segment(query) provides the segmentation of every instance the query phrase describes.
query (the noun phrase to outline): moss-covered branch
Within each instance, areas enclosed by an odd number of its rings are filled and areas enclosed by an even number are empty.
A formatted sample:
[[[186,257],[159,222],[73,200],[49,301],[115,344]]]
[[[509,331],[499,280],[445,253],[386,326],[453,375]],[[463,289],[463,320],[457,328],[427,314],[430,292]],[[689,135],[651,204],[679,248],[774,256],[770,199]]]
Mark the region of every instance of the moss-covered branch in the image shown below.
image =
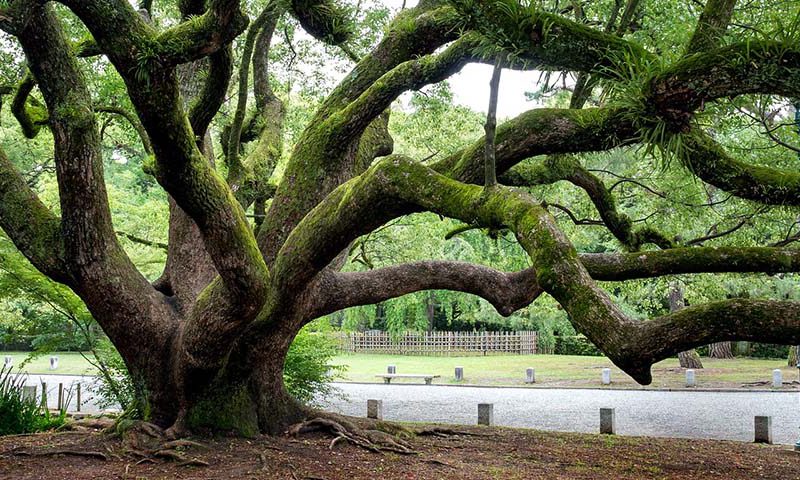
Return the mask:
[[[61,239],[61,221],[39,199],[5,155],[4,151],[0,148],[0,227],[7,234],[14,244],[37,269],[52,279],[69,285],[70,276],[64,261],[64,245]]]
[[[800,271],[800,250],[787,248],[757,247],[693,247],[634,253],[614,254],[580,254],[580,260],[594,279],[605,281],[621,281],[640,278],[650,278],[668,275],[700,273],[720,273],[725,272],[774,274]]]
[[[276,262],[275,276],[278,291],[307,284],[313,276],[310,272],[318,271],[333,259],[348,241],[395,216],[420,209],[432,211],[467,223],[492,228],[504,227],[512,230],[532,259],[538,285],[557,299],[567,311],[577,330],[585,334],[620,367],[638,381],[645,384],[650,382],[650,366],[657,361],[692,347],[686,344],[690,334],[702,337],[704,342],[723,340],[762,338],[780,342],[800,341],[800,320],[787,321],[777,313],[800,307],[800,302],[769,302],[781,305],[774,313],[766,312],[758,301],[732,301],[692,308],[651,322],[638,322],[627,317],[594,282],[571,243],[557,227],[554,219],[530,197],[518,191],[502,188],[486,190],[478,186],[459,183],[401,156],[391,156],[336,190],[306,217],[289,238]],[[664,323],[675,326],[677,334],[663,336]],[[753,314],[731,323],[731,314],[742,314],[751,309]],[[700,326],[688,327],[683,318],[695,318]],[[772,261],[777,265],[785,265],[785,258],[777,254]],[[792,268],[798,266],[794,260],[788,264]]]
[[[684,160],[692,173],[706,182],[739,197],[771,205],[800,205],[800,173],[789,170],[750,164],[734,159],[721,146],[708,136],[699,132],[684,136],[686,152]]]
[[[228,134],[228,147],[226,151],[226,160],[229,165],[228,182],[236,193],[236,197],[242,205],[246,207],[255,202],[260,213],[256,220],[256,224],[259,228],[265,217],[264,202],[275,194],[275,187],[268,182],[283,152],[283,131],[285,115],[285,107],[283,102],[271,89],[269,75],[269,54],[273,37],[278,20],[284,15],[283,5],[279,3],[271,4],[253,24],[248,31],[243,58],[252,58],[253,80],[253,89],[255,100],[255,109],[248,122],[249,136],[257,142],[245,159],[240,160],[240,145],[245,140],[242,136],[242,124],[247,103],[248,79],[247,70],[244,66],[240,67],[239,96],[235,118]],[[247,53],[250,48],[253,54]],[[251,41],[253,46],[247,47]]]
[[[204,138],[209,126],[221,107],[225,100],[233,69],[233,51],[232,46],[228,44],[209,56],[209,64],[207,76],[200,93],[190,106],[188,117],[193,130],[197,138]]]
[[[430,55],[402,63],[378,79],[355,100],[328,121],[332,124],[330,140],[346,145],[355,138],[361,135],[368,125],[379,115],[390,106],[395,99],[407,90],[416,89],[428,84],[440,82],[460,70],[469,60],[473,51],[479,45],[477,36],[466,35],[455,42],[444,51],[436,55]]]
[[[318,281],[313,288],[314,310],[306,314],[310,319],[353,306],[372,304],[414,292],[433,289],[460,291],[480,296],[490,302],[500,314],[507,316],[533,302],[543,291],[537,286],[535,270],[528,270],[512,273],[503,272],[487,267],[470,263],[449,261],[423,261],[361,272],[329,273]]]
[[[35,138],[38,134],[42,126],[46,125],[48,121],[48,116],[46,108],[37,100],[31,94],[36,84],[34,77],[28,71],[18,85],[12,102],[11,109],[12,113],[17,120],[25,137],[31,139]]]
[[[689,56],[654,76],[650,81],[646,101],[663,120],[672,123],[674,129],[686,130],[691,113],[702,107],[706,103],[717,99],[757,93],[780,95],[788,97],[797,96],[800,91],[800,46],[768,40],[759,40],[740,43]]]
[[[461,33],[456,29],[459,19],[453,8],[436,1],[423,1],[413,8],[402,11],[389,26],[383,39],[374,50],[363,58],[323,102],[296,144],[272,203],[259,233],[258,244],[270,266],[286,238],[299,221],[332,190],[358,172],[359,153],[362,130],[350,128],[351,142],[338,141],[333,134],[340,132],[347,121],[339,113],[375,84],[377,80],[400,64],[430,54],[443,45],[458,38]],[[370,118],[362,114],[359,118],[359,125],[371,125],[383,111],[376,108],[377,114]],[[386,141],[380,141],[383,146],[391,144]],[[305,195],[297,195],[297,191],[304,191]]]
[[[695,30],[687,47],[687,54],[691,54],[710,50],[718,46],[727,29],[732,17],[734,8],[737,0],[709,0],[706,5],[697,23]]]
[[[161,359],[156,355],[140,355],[143,348],[153,348],[150,352],[164,352],[176,328],[174,310],[138,271],[120,245],[113,227],[104,180],[103,162],[91,99],[85,79],[51,4],[35,5],[25,26],[18,34],[29,67],[37,81],[49,112],[49,123],[55,142],[54,154],[61,209],[60,240],[63,244],[63,261],[69,276],[69,285],[81,298],[117,347],[129,368],[153,381],[164,374],[156,368]],[[52,221],[35,201],[28,199],[29,212],[16,212],[36,219],[31,225],[46,228],[41,224]],[[150,339],[147,347],[140,344],[143,338]],[[9,208],[19,208],[24,205],[10,203]],[[58,248],[53,253],[60,256]]]
[[[208,9],[201,15],[189,18],[177,25],[159,34],[156,38],[156,54],[164,65],[174,65],[191,62],[212,54],[224,48],[240,34],[247,26],[249,18],[240,10],[240,0],[213,0],[208,3]]]
[[[516,0],[456,0],[452,3],[463,17],[464,26],[480,33],[492,44],[539,69],[565,70],[587,72],[604,75],[613,69],[616,62],[623,58],[642,58],[651,55],[643,48],[616,35],[596,30],[579,23],[539,9],[536,3],[522,4]]]
[[[722,341],[746,341],[787,345],[794,345],[800,342],[800,301],[780,301],[760,299],[732,299],[688,307],[677,312],[642,323],[638,329],[636,355],[643,365],[651,364],[673,356],[682,351]],[[636,379],[642,383],[649,383],[650,375],[648,366],[646,374]]]
[[[273,19],[276,13],[274,8],[270,8],[273,2],[269,4],[250,25],[247,32],[239,70],[237,102],[233,120],[227,140],[226,155],[226,161],[229,171],[229,183],[232,183],[232,179],[242,177],[244,174],[240,159],[241,138],[243,125],[247,109],[249,73],[256,39],[266,23]]]
[[[151,155],[154,153],[147,133],[138,117],[133,113],[121,107],[102,105],[96,105],[94,108],[95,112],[112,114],[120,116],[126,120],[137,133],[139,136],[144,150],[146,154]]]
[[[352,37],[353,30],[352,19],[350,19],[346,8],[339,6],[334,0],[290,0],[290,12],[299,22],[304,30],[319,40],[332,45],[341,45]]]
[[[585,191],[600,215],[603,223],[624,247],[632,251],[638,251],[645,243],[653,243],[663,249],[675,247],[675,242],[663,234],[650,227],[634,228],[633,221],[625,214],[618,211],[616,203],[612,193],[599,178],[584,168],[574,157],[554,155],[547,157],[543,162],[525,162],[512,168],[501,177],[501,182],[507,185],[528,187],[537,185],[554,183],[562,180],[571,182]]]

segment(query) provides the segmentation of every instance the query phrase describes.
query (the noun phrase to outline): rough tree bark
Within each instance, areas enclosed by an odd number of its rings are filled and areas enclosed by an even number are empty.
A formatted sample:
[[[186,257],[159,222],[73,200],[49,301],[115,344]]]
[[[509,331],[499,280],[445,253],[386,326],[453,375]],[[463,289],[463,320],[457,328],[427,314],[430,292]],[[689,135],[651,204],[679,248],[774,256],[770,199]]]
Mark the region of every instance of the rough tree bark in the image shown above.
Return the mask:
[[[631,220],[618,210],[611,191],[567,154],[603,151],[643,141],[642,129],[659,127],[687,132],[688,173],[742,198],[792,209],[800,204],[800,173],[749,164],[734,158],[690,120],[705,103],[751,93],[786,95],[800,93],[800,48],[760,39],[717,47],[734,2],[709,1],[687,55],[641,81],[642,112],[631,106],[572,109],[535,109],[487,130],[488,136],[430,165],[392,154],[388,108],[402,93],[444,80],[468,62],[484,62],[504,68],[576,72],[587,78],[619,82],[613,71],[620,58],[656,59],[656,55],[625,39],[510,0],[487,2],[426,0],[400,13],[380,42],[323,101],[295,144],[279,186],[267,184],[281,154],[285,106],[269,87],[268,54],[275,26],[282,15],[292,15],[314,36],[335,46],[347,40],[346,19],[330,0],[316,0],[284,10],[283,2],[270,3],[249,25],[239,0],[181,0],[181,22],[150,22],[125,0],[61,0],[85,25],[94,37],[76,50],[51,2],[16,0],[0,6],[0,27],[18,40],[46,105],[46,112],[30,103],[31,82],[18,86],[16,110],[24,131],[34,137],[45,124],[52,130],[61,216],[47,209],[0,150],[0,226],[40,272],[74,289],[120,352],[150,406],[151,420],[178,436],[190,428],[276,433],[309,412],[287,393],[281,373],[290,342],[305,324],[326,314],[423,290],[449,289],[480,295],[506,316],[532,303],[544,292],[554,297],[569,313],[573,324],[637,381],[649,384],[651,364],[704,344],[737,340],[800,344],[800,302],[734,299],[689,307],[646,322],[629,319],[595,283],[701,272],[799,272],[800,254],[796,249],[763,247],[678,248],[670,237],[652,229],[633,229]],[[170,241],[164,275],[152,285],[138,272],[118,242],[113,226],[103,178],[103,162],[91,94],[75,52],[82,57],[103,54],[122,77],[152,158],[146,167],[170,197]],[[530,258],[531,268],[514,273],[462,262],[426,261],[351,273],[341,272],[350,243],[396,217],[428,210],[475,227],[511,229]],[[607,227],[628,253],[578,254],[541,201],[502,184],[531,185],[567,180],[590,196]],[[246,31],[245,51],[239,67],[237,113],[221,138],[228,177],[211,162],[206,138],[230,87],[233,40]],[[491,151],[499,184],[486,180],[486,152]],[[255,101],[252,113],[247,106],[251,63]],[[188,65],[203,65],[206,75],[187,75]],[[258,215],[255,227],[243,213],[252,205]],[[636,252],[646,243],[658,244],[660,251]],[[521,162],[543,154],[546,162]],[[501,54],[486,56],[488,43]]]
[[[717,342],[709,345],[709,358],[722,359],[734,359],[731,342]]]
[[[683,288],[679,283],[674,283],[670,285],[669,296],[669,304],[671,312],[676,312],[684,308],[685,304],[684,301]],[[678,356],[680,367],[688,369],[702,369],[703,366],[699,356],[696,351],[694,349],[678,353]]]

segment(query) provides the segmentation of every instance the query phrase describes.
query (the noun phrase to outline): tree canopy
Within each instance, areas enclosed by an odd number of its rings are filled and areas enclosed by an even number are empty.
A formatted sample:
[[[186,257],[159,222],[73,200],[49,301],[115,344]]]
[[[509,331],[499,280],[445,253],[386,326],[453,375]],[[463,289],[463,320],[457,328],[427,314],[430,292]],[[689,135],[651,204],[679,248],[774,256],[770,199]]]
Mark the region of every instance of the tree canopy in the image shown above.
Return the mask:
[[[800,301],[774,278],[759,292],[739,285],[722,294],[695,295],[687,308],[631,310],[625,296],[668,298],[665,281],[635,294],[625,286],[675,275],[720,273],[786,275],[792,291],[800,264],[798,217],[800,182],[796,111],[800,96],[800,11],[794,2],[605,1],[427,0],[392,10],[381,4],[312,0],[231,1],[9,0],[0,3],[4,66],[0,75],[0,99],[10,101],[0,142],[0,226],[16,249],[42,274],[75,293],[119,351],[146,398],[150,419],[176,435],[196,426],[275,433],[307,411],[286,392],[281,374],[290,343],[304,325],[335,312],[429,290],[469,293],[483,299],[504,317],[527,308],[545,294],[566,313],[571,324],[639,383],[649,384],[651,364],[698,346],[729,340],[800,344]],[[533,108],[500,123],[451,104],[446,80],[469,63],[493,65],[496,78],[509,68],[531,75]],[[404,238],[397,226],[416,228]]]

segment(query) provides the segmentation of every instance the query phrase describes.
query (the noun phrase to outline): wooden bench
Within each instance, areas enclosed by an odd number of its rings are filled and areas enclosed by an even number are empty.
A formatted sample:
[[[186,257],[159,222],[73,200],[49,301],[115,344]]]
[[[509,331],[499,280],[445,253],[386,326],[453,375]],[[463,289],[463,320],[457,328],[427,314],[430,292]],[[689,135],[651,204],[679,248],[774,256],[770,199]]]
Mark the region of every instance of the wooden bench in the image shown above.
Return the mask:
[[[375,376],[383,378],[385,383],[389,384],[393,378],[420,378],[424,379],[426,384],[430,385],[435,377],[439,379],[440,375],[423,374],[379,374]]]

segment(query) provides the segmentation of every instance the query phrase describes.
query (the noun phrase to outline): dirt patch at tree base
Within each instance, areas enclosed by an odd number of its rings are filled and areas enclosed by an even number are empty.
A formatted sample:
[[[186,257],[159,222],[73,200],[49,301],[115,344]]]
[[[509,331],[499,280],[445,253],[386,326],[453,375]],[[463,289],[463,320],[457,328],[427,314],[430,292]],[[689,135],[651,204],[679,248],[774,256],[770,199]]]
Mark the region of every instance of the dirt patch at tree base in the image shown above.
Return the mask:
[[[721,441],[608,436],[549,432],[504,428],[456,427],[461,431],[473,434],[441,437],[417,437],[410,441],[418,455],[402,455],[373,453],[347,443],[338,443],[331,449],[331,438],[320,433],[297,438],[279,437],[194,439],[204,444],[203,448],[191,446],[183,452],[187,457],[200,459],[210,466],[190,466],[163,459],[141,459],[127,451],[119,439],[104,434],[80,432],[50,433],[0,438],[0,479],[171,479],[229,479],[348,480],[371,479],[635,479],[800,479],[800,456],[787,446],[771,446]]]

